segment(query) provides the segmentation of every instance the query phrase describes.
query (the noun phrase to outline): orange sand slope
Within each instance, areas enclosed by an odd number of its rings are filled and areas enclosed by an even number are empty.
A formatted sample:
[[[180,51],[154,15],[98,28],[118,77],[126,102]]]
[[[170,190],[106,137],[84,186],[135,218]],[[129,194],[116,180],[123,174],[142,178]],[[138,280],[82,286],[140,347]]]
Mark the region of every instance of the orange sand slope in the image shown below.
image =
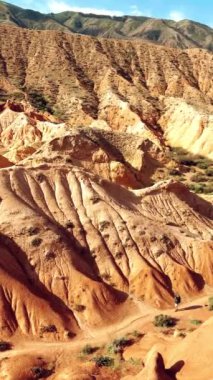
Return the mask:
[[[12,334],[17,330],[24,334],[38,335],[42,325],[47,325],[52,321],[57,327],[56,337],[61,337],[67,330],[78,334],[78,330],[109,324],[123,316],[125,312],[125,301],[130,294],[140,300],[144,300],[158,307],[167,307],[172,304],[172,291],[179,291],[186,299],[202,290],[205,284],[212,285],[212,222],[213,210],[210,204],[191,193],[182,184],[166,182],[144,190],[129,191],[71,165],[66,167],[42,165],[36,168],[15,167],[0,170],[1,226],[1,274],[0,278],[1,286],[1,332],[5,335]]]

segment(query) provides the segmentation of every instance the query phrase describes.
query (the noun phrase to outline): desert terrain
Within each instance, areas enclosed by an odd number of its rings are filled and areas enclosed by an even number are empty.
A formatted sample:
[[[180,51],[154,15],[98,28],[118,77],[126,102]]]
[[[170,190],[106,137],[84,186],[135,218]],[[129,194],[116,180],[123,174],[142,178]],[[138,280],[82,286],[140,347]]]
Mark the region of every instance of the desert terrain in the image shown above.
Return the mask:
[[[0,380],[30,380],[37,379],[66,380],[213,380],[213,365],[211,359],[213,352],[213,144],[213,62],[208,29],[199,46],[187,37],[174,44],[164,29],[162,33],[168,39],[153,42],[128,34],[123,37],[98,33],[95,37],[71,30],[72,15],[54,15],[36,18],[32,11],[30,24],[28,13],[0,1],[0,289]],[[181,295],[181,304],[176,312],[174,306],[174,294]],[[153,28],[152,19],[143,21]],[[125,28],[125,19],[120,21],[120,28]],[[185,28],[184,24],[172,28]],[[103,27],[101,17],[99,27]]]

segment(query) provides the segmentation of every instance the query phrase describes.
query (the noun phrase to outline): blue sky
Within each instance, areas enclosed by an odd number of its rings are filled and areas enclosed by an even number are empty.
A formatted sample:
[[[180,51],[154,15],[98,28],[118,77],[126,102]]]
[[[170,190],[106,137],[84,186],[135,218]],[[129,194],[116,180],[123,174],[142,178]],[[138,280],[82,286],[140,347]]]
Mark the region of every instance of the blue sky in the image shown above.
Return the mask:
[[[38,0],[9,0],[8,2],[15,4],[22,7],[36,10],[47,13],[52,12],[56,13],[68,10],[80,11],[84,13],[90,13],[116,15],[130,14],[131,15],[142,15],[159,18],[169,18],[178,21],[185,18],[195,20],[209,25],[213,27],[213,0],[145,0],[147,1],[139,0],[80,0],[50,0],[46,1]]]

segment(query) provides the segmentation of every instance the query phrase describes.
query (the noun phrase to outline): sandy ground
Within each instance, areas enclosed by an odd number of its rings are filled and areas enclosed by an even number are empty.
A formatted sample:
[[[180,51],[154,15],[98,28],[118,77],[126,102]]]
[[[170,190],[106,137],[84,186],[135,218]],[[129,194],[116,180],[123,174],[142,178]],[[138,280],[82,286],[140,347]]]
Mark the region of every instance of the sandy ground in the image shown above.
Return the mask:
[[[136,331],[149,336],[143,348],[144,353],[150,348],[149,345],[162,339],[162,329],[158,329],[154,327],[152,322],[157,314],[166,314],[177,319],[176,329],[180,331],[188,330],[198,328],[192,324],[190,324],[192,320],[199,320],[204,322],[213,315],[211,311],[208,310],[208,296],[202,296],[191,301],[180,305],[179,309],[176,313],[174,309],[175,308],[162,311],[162,312],[140,301],[140,310],[137,316],[130,316],[122,321],[109,327],[90,331],[90,336],[83,336],[79,338],[75,338],[68,342],[56,342],[34,341],[26,341],[15,338],[13,340],[14,347],[11,351],[7,351],[6,356],[9,358],[21,354],[27,355],[28,353],[39,355],[46,352],[55,351],[59,352],[68,350],[69,351],[78,352],[87,344],[99,346],[110,343],[113,339],[124,336],[131,332]],[[135,351],[134,345],[126,350],[126,357],[129,357],[130,353]],[[0,354],[0,359],[5,358],[5,351]],[[140,352],[138,351],[136,356],[140,356]],[[165,337],[166,340],[171,340],[171,338]],[[211,293],[210,288],[209,291]]]

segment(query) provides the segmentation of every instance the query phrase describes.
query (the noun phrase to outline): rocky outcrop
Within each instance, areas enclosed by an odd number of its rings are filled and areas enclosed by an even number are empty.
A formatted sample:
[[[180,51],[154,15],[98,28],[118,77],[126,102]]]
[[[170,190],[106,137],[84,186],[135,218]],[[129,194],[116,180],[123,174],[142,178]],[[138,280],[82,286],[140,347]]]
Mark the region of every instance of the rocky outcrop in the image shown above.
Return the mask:
[[[195,49],[181,51],[177,49],[167,48],[139,41],[98,39],[79,35],[64,34],[56,31],[32,31],[1,25],[0,42],[0,67],[1,95],[2,99],[22,97],[35,106],[56,113],[61,117],[65,117],[70,127],[82,125],[112,129],[118,131],[138,134],[158,143],[163,143],[165,136],[169,143],[175,146],[182,143],[183,137],[192,136],[189,140],[194,144],[186,143],[186,149],[210,156],[211,144],[207,142],[211,127],[212,99],[213,95],[212,90],[212,55],[205,50]],[[199,142],[194,142],[197,137]],[[13,50],[13,56],[9,53]]]
[[[182,185],[175,183],[167,183],[144,190],[130,191],[90,174],[79,168],[71,165],[67,167],[47,164],[32,168],[15,167],[9,170],[5,169],[0,170],[1,224],[1,274],[0,278],[1,294],[1,333],[12,334],[18,329],[25,334],[38,335],[43,325],[49,326],[50,320],[56,325],[55,337],[61,337],[67,330],[76,333],[80,329],[108,324],[122,317],[128,297],[131,293],[139,300],[144,300],[158,307],[168,307],[172,302],[173,290],[180,292],[186,298],[199,292],[207,284],[212,285],[212,207],[208,203],[193,195]]]
[[[123,378],[123,380],[131,380],[135,379],[136,380],[174,380],[174,377],[170,376],[166,370],[165,367],[163,358],[161,354],[154,349],[152,349],[147,355],[145,363],[145,367],[138,375],[134,376],[128,376]]]
[[[165,100],[166,110],[159,121],[160,126],[164,131],[164,137],[168,144],[171,146],[184,149],[196,155],[207,157],[213,161],[212,137],[213,125],[213,115],[198,109],[194,106],[192,106],[179,99],[171,98]]]

